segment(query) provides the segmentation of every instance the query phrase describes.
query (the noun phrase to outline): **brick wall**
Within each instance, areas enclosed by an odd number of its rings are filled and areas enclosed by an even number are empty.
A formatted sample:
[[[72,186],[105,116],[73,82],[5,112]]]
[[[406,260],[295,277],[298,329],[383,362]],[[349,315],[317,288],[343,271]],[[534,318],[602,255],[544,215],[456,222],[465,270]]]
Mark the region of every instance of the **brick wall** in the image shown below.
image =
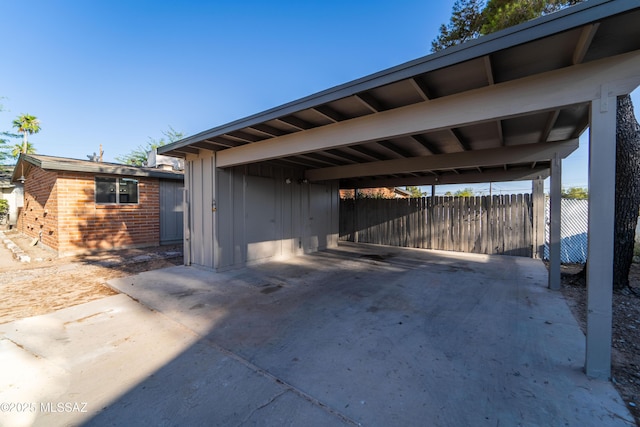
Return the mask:
[[[18,230],[31,237],[40,237],[43,244],[53,249],[58,250],[58,213],[56,173],[47,171],[34,167],[28,172],[24,186],[24,205],[19,215],[17,225]]]
[[[159,199],[159,180],[154,178],[138,178],[139,204],[95,204],[95,183],[93,174],[69,172],[47,172],[34,167],[25,184],[25,208],[22,216],[23,224],[18,225],[18,229],[35,238],[42,230],[42,243],[56,250],[61,256],[90,251],[132,247],[157,246],[160,240]]]
[[[392,199],[397,197],[393,187],[383,187],[379,188],[374,188],[358,189],[359,197],[374,198]],[[340,198],[345,199],[354,198],[355,190],[344,190],[340,190]]]

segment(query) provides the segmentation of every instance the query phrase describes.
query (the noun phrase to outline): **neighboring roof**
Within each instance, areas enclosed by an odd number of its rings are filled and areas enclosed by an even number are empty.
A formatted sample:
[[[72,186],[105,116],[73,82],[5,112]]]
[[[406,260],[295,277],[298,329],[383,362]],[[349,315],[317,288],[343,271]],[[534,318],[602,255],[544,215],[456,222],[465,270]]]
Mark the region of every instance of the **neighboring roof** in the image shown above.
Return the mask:
[[[577,65],[589,63],[640,49],[640,3],[636,0],[591,0],[581,4],[362,78],[233,122],[219,126],[159,148],[159,153],[181,157],[205,149],[220,152],[219,160],[232,153],[247,153],[240,148],[258,147],[277,140],[291,140],[293,135],[311,134],[321,129],[337,128],[344,124],[430,102]],[[467,125],[449,126],[418,133],[400,134],[333,146],[329,148],[295,152],[290,151],[285,156],[257,158],[253,155],[249,161],[219,162],[219,167],[262,161],[303,168],[310,170],[392,160],[510,147],[525,144],[566,141],[578,138],[589,125],[589,102],[522,114],[506,115],[496,120],[488,120]],[[495,180],[504,171],[522,171],[520,179],[530,179],[531,173],[548,176],[549,161],[537,161],[468,168],[427,169],[410,173],[375,176],[382,180],[406,178],[409,186],[412,179],[431,177],[442,183],[457,180],[465,183],[463,175],[468,174],[469,182],[483,182],[483,174]],[[341,181],[341,186],[358,186],[357,177]]]
[[[27,155],[21,154],[11,178],[12,183],[18,181],[21,175],[27,175],[30,168],[35,166],[45,170],[56,171],[65,171],[127,176],[148,177],[177,180],[183,180],[185,175],[181,172],[177,172],[150,168],[125,165],[113,163],[97,162],[52,156],[31,154]]]
[[[13,172],[14,166],[12,165],[9,166],[5,165],[0,165],[0,188],[11,188],[15,186],[11,182],[11,177]]]

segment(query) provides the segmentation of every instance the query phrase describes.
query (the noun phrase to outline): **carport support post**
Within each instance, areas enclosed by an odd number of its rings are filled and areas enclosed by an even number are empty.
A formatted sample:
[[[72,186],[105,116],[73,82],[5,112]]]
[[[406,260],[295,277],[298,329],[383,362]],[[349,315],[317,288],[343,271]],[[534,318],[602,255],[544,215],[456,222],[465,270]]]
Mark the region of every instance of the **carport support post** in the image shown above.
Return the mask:
[[[550,208],[549,246],[549,288],[552,290],[560,290],[561,284],[561,274],[560,270],[561,260],[560,252],[561,230],[561,182],[562,160],[557,152],[551,160]]]
[[[612,307],[615,195],[616,110],[617,101],[615,96],[610,96],[607,87],[603,85],[600,99],[592,101],[591,108],[590,142],[589,147],[589,193],[587,286],[587,324],[585,370],[588,377],[609,380],[611,372]]]
[[[544,259],[545,219],[545,207],[544,180],[540,177],[532,181],[532,192],[533,214],[532,218],[533,222],[533,240],[532,257],[536,259]]]

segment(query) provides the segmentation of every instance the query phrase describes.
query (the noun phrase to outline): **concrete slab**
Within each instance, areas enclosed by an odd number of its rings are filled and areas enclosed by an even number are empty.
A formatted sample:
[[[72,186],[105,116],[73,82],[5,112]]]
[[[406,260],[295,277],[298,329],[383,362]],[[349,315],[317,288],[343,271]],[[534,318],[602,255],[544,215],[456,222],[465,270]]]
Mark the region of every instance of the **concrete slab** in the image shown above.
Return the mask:
[[[578,426],[630,426],[634,422],[611,383],[588,380],[582,372],[585,340],[561,295],[546,289],[546,270],[540,262],[521,258],[484,256],[346,244],[336,249],[292,260],[221,273],[180,266],[111,281],[111,285],[131,295],[118,295],[49,314],[0,325],[0,425],[303,425],[307,426],[350,425],[516,426],[551,425]]]
[[[300,406],[290,407],[287,399],[301,399],[329,418],[327,426],[343,423],[370,425],[494,426],[498,425],[629,426],[635,423],[611,383],[589,380],[583,373],[585,339],[560,293],[546,290],[547,272],[541,262],[522,258],[463,254],[342,243],[339,248],[285,262],[267,264],[221,274],[189,267],[177,267],[110,281],[112,285],[198,334],[196,346],[215,347],[229,358],[287,389],[282,400],[263,397],[260,416],[239,405],[253,394],[247,383],[240,383],[232,400],[217,392],[222,361],[208,353],[186,352],[126,393],[92,421],[119,424],[142,419],[138,408],[145,407],[144,420],[152,424],[183,422],[185,406],[175,402],[177,410],[165,411],[163,400],[181,398],[177,391],[189,386],[184,377],[199,376],[204,379],[197,392],[209,395],[210,413],[200,409],[201,420],[241,425],[250,413],[254,424],[285,425]],[[216,418],[217,412],[228,405],[237,409],[227,418]]]
[[[234,358],[181,325],[121,294],[45,315],[0,325],[0,426],[117,425],[231,425],[244,422],[256,425],[263,416],[280,425],[340,425],[341,419],[251,366]]]

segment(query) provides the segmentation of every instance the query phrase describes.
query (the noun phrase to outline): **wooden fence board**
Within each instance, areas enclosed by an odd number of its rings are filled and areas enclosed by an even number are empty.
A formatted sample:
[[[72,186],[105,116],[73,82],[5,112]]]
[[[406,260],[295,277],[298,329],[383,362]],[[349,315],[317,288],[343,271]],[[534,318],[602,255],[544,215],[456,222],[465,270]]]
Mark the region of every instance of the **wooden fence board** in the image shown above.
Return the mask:
[[[528,194],[506,195],[467,197],[454,197],[440,196],[412,199],[375,199],[369,198],[341,200],[339,224],[340,228],[340,240],[397,246],[436,249],[475,253],[504,254],[531,257],[533,253],[534,239],[533,223],[534,215],[533,197]]]

